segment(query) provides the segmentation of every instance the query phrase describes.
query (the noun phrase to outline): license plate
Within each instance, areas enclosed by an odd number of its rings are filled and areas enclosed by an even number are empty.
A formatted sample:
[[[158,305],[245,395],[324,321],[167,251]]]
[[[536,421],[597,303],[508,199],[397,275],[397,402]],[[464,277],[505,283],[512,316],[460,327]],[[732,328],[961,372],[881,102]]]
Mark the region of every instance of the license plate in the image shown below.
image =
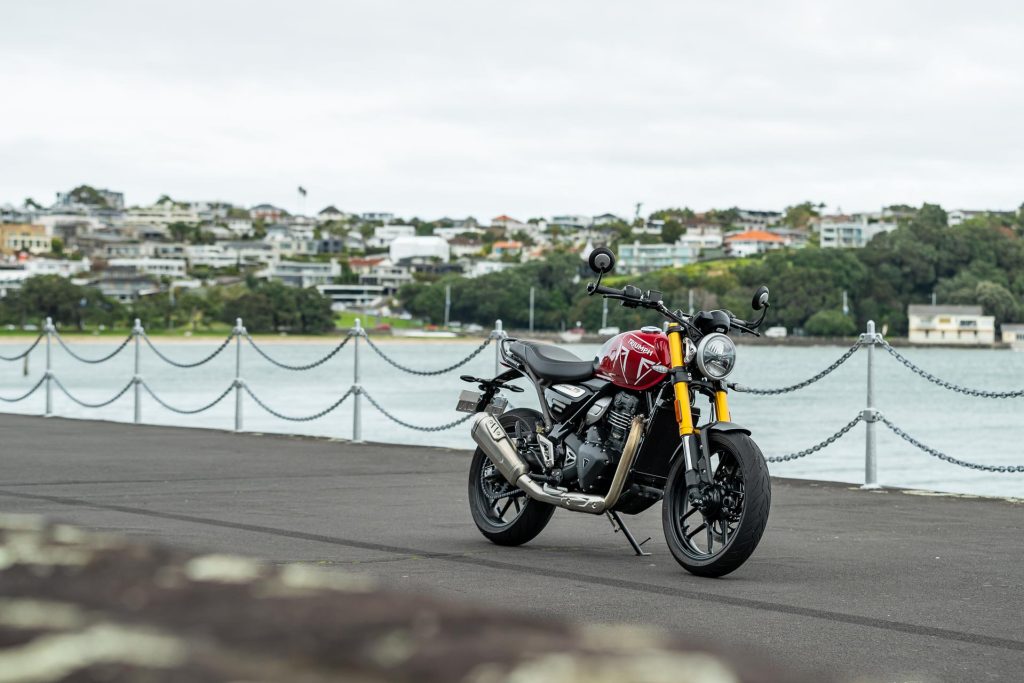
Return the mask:
[[[458,412],[472,413],[476,412],[477,406],[483,395],[479,392],[470,390],[463,390],[460,394],[456,408]],[[494,397],[485,409],[487,413],[496,416],[501,415],[507,406],[508,400],[502,397]]]

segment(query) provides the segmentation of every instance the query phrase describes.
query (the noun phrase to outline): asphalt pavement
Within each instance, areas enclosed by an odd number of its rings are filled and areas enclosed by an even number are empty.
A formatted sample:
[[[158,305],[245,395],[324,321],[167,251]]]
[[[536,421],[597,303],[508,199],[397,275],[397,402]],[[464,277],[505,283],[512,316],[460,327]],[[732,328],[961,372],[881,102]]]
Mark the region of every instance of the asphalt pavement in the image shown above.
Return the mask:
[[[885,681],[1024,681],[1024,503],[1004,500],[932,495],[896,490],[865,492],[849,485],[775,479],[769,527],[755,555],[738,571],[718,581],[691,576],[677,565],[663,544],[659,507],[626,521],[652,555],[638,559],[605,518],[559,511],[540,537],[520,548],[495,547],[478,534],[470,518],[466,501],[467,451],[152,426],[0,415],[0,512],[24,512],[197,549],[243,553],[277,563],[304,562],[372,575],[393,587],[514,609],[543,619],[552,616],[590,622],[649,624],[767,656],[787,667]]]

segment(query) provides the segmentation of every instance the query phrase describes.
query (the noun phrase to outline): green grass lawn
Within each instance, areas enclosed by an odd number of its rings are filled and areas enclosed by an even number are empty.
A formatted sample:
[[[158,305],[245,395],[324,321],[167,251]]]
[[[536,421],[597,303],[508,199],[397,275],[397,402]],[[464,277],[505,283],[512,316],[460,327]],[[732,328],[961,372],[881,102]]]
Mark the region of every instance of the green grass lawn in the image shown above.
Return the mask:
[[[354,327],[356,317],[361,320],[361,325],[365,328],[370,328],[380,325],[389,325],[393,328],[417,328],[422,327],[422,321],[416,320],[405,320],[394,317],[369,315],[347,312],[342,312],[335,315],[335,326],[341,329],[349,329]]]

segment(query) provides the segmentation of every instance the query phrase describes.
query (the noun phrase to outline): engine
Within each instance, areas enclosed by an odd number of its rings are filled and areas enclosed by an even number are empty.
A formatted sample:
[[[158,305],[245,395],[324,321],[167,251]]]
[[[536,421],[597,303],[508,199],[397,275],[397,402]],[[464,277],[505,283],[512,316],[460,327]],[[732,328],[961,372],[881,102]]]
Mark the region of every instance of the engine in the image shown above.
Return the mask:
[[[596,401],[588,416],[588,427],[583,440],[573,434],[565,439],[566,454],[563,470],[563,480],[576,480],[581,490],[585,492],[601,492],[607,489],[629,433],[632,421],[640,405],[638,396],[625,392],[620,392],[613,397]]]

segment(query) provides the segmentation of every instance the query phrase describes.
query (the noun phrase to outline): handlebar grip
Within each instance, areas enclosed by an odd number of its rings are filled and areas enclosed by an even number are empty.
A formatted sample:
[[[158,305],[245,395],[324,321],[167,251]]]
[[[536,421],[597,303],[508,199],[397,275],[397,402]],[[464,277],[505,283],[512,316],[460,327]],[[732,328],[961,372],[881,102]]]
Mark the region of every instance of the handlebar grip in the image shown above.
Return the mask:
[[[617,289],[591,283],[587,287],[589,294],[615,295],[619,296],[623,296],[623,291]]]

